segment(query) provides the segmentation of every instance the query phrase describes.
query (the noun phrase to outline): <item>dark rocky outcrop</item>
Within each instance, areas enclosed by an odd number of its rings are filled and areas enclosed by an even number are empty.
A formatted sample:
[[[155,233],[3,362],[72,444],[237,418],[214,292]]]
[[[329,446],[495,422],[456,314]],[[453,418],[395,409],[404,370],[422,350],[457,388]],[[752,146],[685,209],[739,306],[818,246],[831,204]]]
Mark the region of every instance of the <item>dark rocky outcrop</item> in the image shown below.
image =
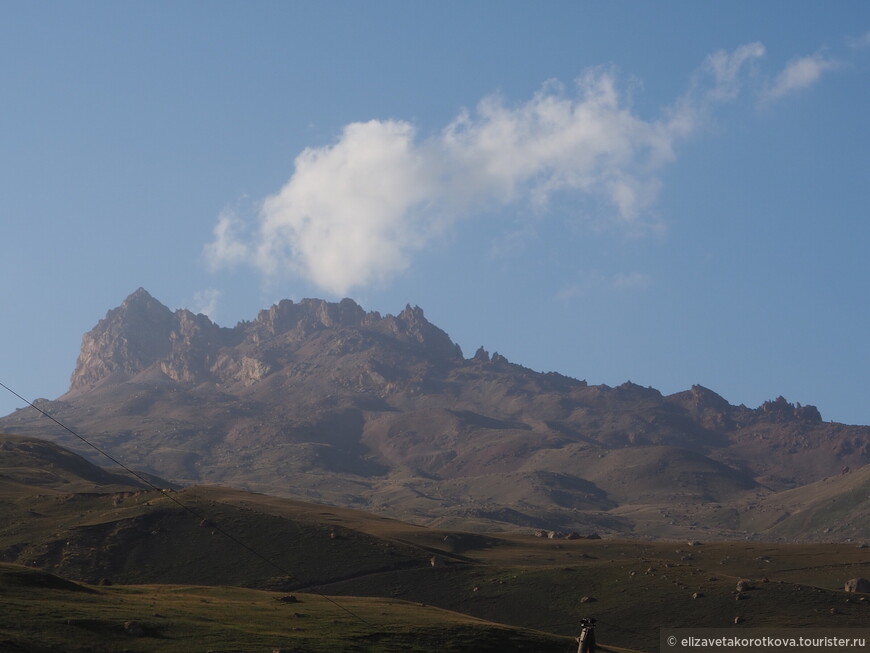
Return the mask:
[[[793,420],[799,420],[813,422],[818,422],[822,421],[821,415],[817,408],[811,405],[803,406],[799,403],[793,404],[789,402],[783,397],[779,396],[776,400],[764,402],[760,407],[760,411],[778,420],[784,421]]]
[[[870,580],[863,578],[855,578],[848,580],[845,584],[844,589],[846,592],[865,593],[870,594]]]

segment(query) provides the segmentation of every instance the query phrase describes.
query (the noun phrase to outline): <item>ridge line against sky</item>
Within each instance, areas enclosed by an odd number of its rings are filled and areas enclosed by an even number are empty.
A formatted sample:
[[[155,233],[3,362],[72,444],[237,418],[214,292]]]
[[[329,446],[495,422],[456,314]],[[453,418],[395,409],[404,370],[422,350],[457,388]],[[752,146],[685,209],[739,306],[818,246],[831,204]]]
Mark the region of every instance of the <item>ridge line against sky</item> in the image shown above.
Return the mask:
[[[870,424],[870,300],[870,182],[870,3],[846,0],[832,6],[801,0],[716,4],[553,1],[545,6],[511,0],[463,2],[271,2],[87,2],[69,5],[11,1],[0,25],[0,213],[5,241],[0,298],[6,312],[0,378],[30,399],[64,394],[85,332],[139,286],[172,308],[187,307],[229,327],[282,299],[351,297],[367,310],[394,314],[416,304],[468,354],[481,345],[533,370],[557,372],[596,384],[638,383],[671,394],[701,383],[735,404],[756,406],[781,394],[793,402],[817,405],[825,419]],[[0,414],[19,407],[7,397]]]

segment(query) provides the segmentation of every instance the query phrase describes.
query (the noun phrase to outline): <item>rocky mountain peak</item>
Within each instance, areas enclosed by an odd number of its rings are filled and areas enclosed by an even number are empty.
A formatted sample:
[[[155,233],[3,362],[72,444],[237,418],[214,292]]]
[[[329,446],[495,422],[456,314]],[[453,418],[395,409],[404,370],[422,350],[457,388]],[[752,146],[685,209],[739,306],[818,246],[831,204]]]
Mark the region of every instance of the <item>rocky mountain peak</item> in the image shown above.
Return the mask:
[[[406,304],[404,310],[400,313],[398,317],[408,323],[411,324],[427,322],[424,313],[423,309],[418,306],[411,307],[410,304]]]
[[[461,348],[450,339],[446,332],[434,325],[425,318],[424,311],[418,306],[406,305],[405,309],[397,317],[387,316],[391,321],[392,330],[396,333],[411,338],[424,345],[428,351],[438,357],[443,357],[449,359],[462,359]]]
[[[462,353],[446,333],[426,320],[422,308],[408,306],[397,316],[368,313],[353,300],[346,298],[336,303],[319,299],[283,300],[259,312],[254,322],[242,322],[232,329],[221,328],[204,315],[181,309],[174,312],[155,299],[144,288],[139,288],[114,309],[90,331],[84,335],[80,355],[71,379],[70,393],[74,395],[91,389],[109,377],[122,381],[150,369],[176,382],[191,384],[206,382],[255,382],[275,370],[267,352],[283,350],[285,355],[319,333],[345,340],[338,332],[346,329],[376,332],[413,345],[426,359],[462,362]],[[233,351],[234,346],[247,342],[245,351]],[[314,350],[307,350],[306,356],[316,355]]]
[[[488,351],[481,345],[476,351],[472,359],[474,361],[481,362],[485,363],[490,361],[490,356]]]
[[[287,299],[282,300],[268,309],[261,310],[256,318],[255,329],[262,335],[279,335],[297,328],[307,331],[311,329],[327,328],[338,326],[361,326],[369,315],[353,300],[346,298],[337,303],[331,303],[321,299],[304,299],[297,303]]]
[[[701,385],[695,384],[688,390],[671,395],[669,399],[678,403],[694,413],[699,413],[705,411],[713,411],[723,413],[730,412],[732,406],[721,396],[715,392]]]
[[[689,391],[692,403],[699,408],[711,408],[716,410],[725,411],[730,408],[730,404],[719,394],[701,385],[694,384]]]
[[[759,407],[758,411],[778,421],[787,421],[796,420],[812,422],[822,422],[822,416],[815,406],[809,405],[803,406],[799,403],[793,404],[787,401],[782,395],[771,401],[766,401]]]
[[[120,306],[112,310],[90,331],[83,336],[81,348],[76,367],[71,378],[71,391],[91,388],[101,380],[115,373],[134,374],[167,354],[170,348],[169,337],[174,320],[172,311],[155,299],[144,288],[139,288],[122,302]]]
[[[90,331],[83,336],[81,350],[71,379],[70,390],[72,394],[90,389],[105,379],[118,375],[130,377],[157,363],[163,373],[173,380],[187,382],[200,379],[208,366],[209,352],[217,347],[225,338],[222,330],[206,316],[183,309],[174,312],[153,297],[144,288],[139,288],[125,299],[117,308],[113,309]]]
[[[143,287],[140,287],[124,299],[119,308],[127,310],[156,310],[162,312],[169,312],[169,309],[157,300]]]

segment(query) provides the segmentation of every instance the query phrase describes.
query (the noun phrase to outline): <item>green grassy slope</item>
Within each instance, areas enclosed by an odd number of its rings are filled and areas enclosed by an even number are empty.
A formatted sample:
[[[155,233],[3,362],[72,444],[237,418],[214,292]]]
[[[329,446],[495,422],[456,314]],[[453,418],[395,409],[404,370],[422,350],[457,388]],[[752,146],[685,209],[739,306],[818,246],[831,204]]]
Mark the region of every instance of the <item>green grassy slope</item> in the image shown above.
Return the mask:
[[[68,450],[48,441],[5,434],[0,434],[0,496],[26,496],[34,493],[36,487],[39,493],[53,494],[79,492],[107,492],[146,488],[147,484],[127,474],[115,473],[92,464]]]
[[[274,650],[491,650],[570,651],[580,617],[599,619],[599,641],[643,651],[657,651],[659,627],[724,627],[741,618],[740,627],[862,627],[870,621],[870,598],[844,594],[843,582],[856,576],[870,577],[870,551],[854,544],[691,543],[684,541],[548,540],[525,534],[493,536],[429,529],[362,512],[214,487],[194,487],[166,494],[86,481],[74,473],[65,482],[53,480],[45,487],[23,479],[0,486],[0,559],[30,566],[0,568],[0,651],[75,651]],[[275,602],[275,596],[255,588],[341,596],[339,603],[368,616],[358,620],[320,596],[312,595],[296,608]],[[857,487],[843,479],[832,479],[827,493],[819,493],[819,508]],[[145,623],[147,638],[129,638],[118,625],[131,618]],[[109,578],[115,585],[82,588],[35,569],[90,583]],[[737,597],[735,586],[744,577],[754,586]],[[25,476],[39,467],[32,461],[20,466]],[[61,490],[91,484],[86,493]],[[519,633],[491,622],[527,629]],[[323,619],[305,614],[312,606]]]
[[[751,504],[751,510],[744,510],[741,516],[741,528],[762,530],[775,538],[824,541],[854,539],[861,539],[870,520],[870,464],[859,469],[829,477],[808,485],[778,493]]]
[[[46,573],[0,563],[0,591],[3,597],[3,608],[0,612],[0,649],[7,653],[101,652],[131,652],[189,653],[193,651],[260,652],[278,649],[297,652],[369,651],[373,652],[486,651],[522,650],[561,653],[571,646],[570,640],[532,631],[506,627],[431,607],[383,598],[342,598],[339,603],[314,594],[295,594],[296,602],[289,603],[278,600],[285,595],[242,588],[156,585],[89,587],[65,581]],[[143,637],[125,633],[124,623],[136,620],[144,631]]]
[[[228,505],[202,497],[195,488],[172,496],[196,513],[188,512],[168,497],[155,492],[90,495],[45,496],[0,503],[0,559],[32,565],[69,577],[94,582],[104,577],[120,583],[159,582],[202,584],[225,584],[292,589],[299,586],[387,570],[428,564],[428,552],[396,542],[388,542],[352,529],[322,521],[275,516],[245,508]]]
[[[422,601],[481,617],[566,635],[573,634],[580,615],[599,619],[599,640],[647,651],[658,651],[658,632],[661,627],[733,627],[735,616],[742,620],[740,627],[814,627],[847,628],[865,627],[870,620],[870,598],[843,593],[843,583],[850,578],[870,575],[870,555],[853,545],[809,545],[710,543],[690,547],[686,542],[566,541],[555,543],[525,536],[506,539],[498,545],[467,553],[475,563],[437,569],[397,571],[319,587],[330,594],[366,594],[385,593],[410,601]],[[749,579],[753,589],[738,594],[735,587],[740,579]]]

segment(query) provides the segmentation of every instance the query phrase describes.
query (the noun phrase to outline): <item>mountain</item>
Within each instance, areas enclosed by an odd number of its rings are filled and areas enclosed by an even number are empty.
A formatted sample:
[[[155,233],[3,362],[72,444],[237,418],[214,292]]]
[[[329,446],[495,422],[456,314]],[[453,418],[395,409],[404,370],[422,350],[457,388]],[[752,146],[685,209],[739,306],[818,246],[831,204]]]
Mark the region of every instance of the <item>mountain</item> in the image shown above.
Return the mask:
[[[365,311],[349,298],[336,303],[315,299],[282,302],[229,329],[184,309],[173,312],[140,288],[86,334],[68,392],[55,401],[40,400],[39,407],[126,463],[180,483],[218,483],[255,491],[365,509],[427,525],[483,529],[544,528],[645,536],[680,537],[703,531],[713,538],[745,537],[755,532],[735,515],[747,506],[802,487],[870,463],[870,427],[825,423],[816,407],[793,404],[781,397],[755,408],[735,406],[702,385],[670,396],[629,382],[617,387],[594,385],[558,374],[536,372],[481,348],[470,358],[416,306],[394,316]],[[28,407],[0,419],[0,431],[49,438],[94,460],[80,442]],[[837,523],[824,523],[789,538],[822,539],[837,532]]]

